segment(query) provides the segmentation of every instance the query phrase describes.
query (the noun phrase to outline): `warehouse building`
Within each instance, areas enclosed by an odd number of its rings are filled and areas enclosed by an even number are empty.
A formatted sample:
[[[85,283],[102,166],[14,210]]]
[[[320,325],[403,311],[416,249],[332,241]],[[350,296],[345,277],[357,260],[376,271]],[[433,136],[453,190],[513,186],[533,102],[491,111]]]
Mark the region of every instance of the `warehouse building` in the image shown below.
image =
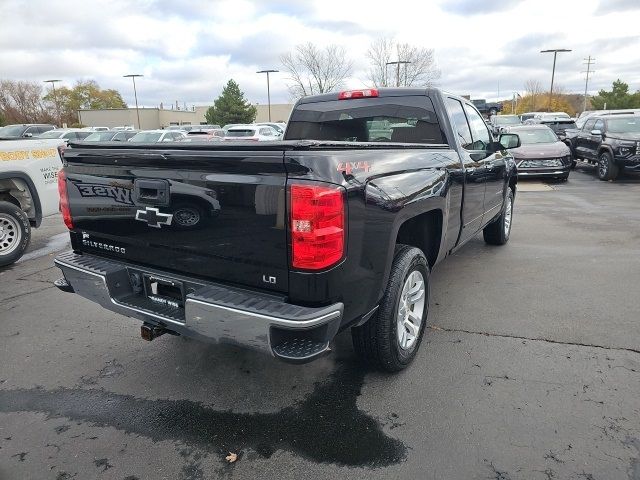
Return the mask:
[[[122,126],[132,126],[137,129],[158,129],[165,128],[171,125],[195,125],[206,124],[205,114],[209,106],[196,106],[191,109],[167,109],[162,107],[158,108],[140,107],[138,111],[140,122],[139,126],[135,108],[113,109],[87,109],[78,111],[79,122],[84,125],[93,127],[102,126],[111,128]],[[293,104],[271,104],[271,119],[275,122],[286,122],[293,108]],[[268,105],[255,104],[257,111],[256,122],[268,122]]]

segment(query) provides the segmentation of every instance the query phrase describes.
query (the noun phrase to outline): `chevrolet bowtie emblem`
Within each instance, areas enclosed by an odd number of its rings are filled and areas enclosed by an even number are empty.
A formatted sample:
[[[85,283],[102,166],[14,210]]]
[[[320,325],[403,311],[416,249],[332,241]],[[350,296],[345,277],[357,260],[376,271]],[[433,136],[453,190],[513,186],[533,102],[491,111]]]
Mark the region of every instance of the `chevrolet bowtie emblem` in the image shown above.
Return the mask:
[[[157,208],[149,207],[144,210],[137,210],[135,218],[136,220],[147,223],[148,226],[156,228],[161,228],[162,225],[171,225],[173,214],[168,214],[160,213]]]

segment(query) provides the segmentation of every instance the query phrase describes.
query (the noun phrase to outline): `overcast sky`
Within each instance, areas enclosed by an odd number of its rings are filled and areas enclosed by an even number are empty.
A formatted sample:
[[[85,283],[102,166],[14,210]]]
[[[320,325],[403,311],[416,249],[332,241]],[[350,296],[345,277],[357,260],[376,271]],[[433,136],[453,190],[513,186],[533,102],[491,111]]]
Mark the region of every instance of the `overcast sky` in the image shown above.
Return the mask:
[[[101,87],[118,89],[129,104],[134,104],[131,82],[121,76],[130,73],[145,74],[137,83],[140,103],[147,106],[176,102],[199,105],[210,104],[230,77],[235,79],[252,103],[266,103],[266,79],[255,71],[280,67],[279,56],[306,40],[321,46],[332,43],[343,45],[354,64],[353,76],[347,82],[348,87],[358,88],[367,84],[367,47],[379,35],[392,36],[400,41],[434,49],[442,75],[437,85],[451,92],[490,99],[509,96],[515,91],[523,91],[526,80],[536,79],[549,88],[553,55],[539,53],[540,49],[569,48],[574,51],[557,56],[556,83],[571,93],[584,91],[583,58],[591,55],[597,59],[589,91],[593,93],[620,77],[634,90],[640,89],[640,0],[433,0],[391,2],[332,0],[187,0],[67,0],[0,0],[0,78],[39,81],[55,78],[70,86],[78,79],[95,79]],[[272,75],[272,103],[289,102],[284,72]]]

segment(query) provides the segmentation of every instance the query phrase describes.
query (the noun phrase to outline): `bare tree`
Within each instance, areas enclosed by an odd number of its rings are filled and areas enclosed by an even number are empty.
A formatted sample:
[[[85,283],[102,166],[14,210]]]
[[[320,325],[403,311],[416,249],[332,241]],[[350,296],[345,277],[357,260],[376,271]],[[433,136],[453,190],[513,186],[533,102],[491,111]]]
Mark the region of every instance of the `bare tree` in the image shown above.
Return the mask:
[[[369,79],[374,86],[382,87],[387,86],[431,86],[442,75],[436,64],[434,50],[422,47],[413,46],[407,43],[398,43],[393,39],[385,37],[380,37],[372,43],[367,53],[371,66],[369,72]],[[403,62],[395,65],[395,73],[389,74],[390,62]]]
[[[0,110],[7,123],[29,123],[50,121],[54,118],[48,107],[42,98],[43,89],[41,85],[35,82],[3,80],[0,83]]]
[[[531,103],[530,107],[531,111],[536,111],[537,104],[542,101],[543,88],[542,87],[540,81],[534,79],[530,79],[525,82],[525,95],[531,97]]]
[[[310,42],[309,43],[297,45],[293,52],[282,55],[280,59],[283,67],[289,74],[289,82],[288,87],[291,94],[294,98],[299,98],[304,96],[330,92],[343,85],[344,81],[351,74],[353,63],[346,58],[346,51],[343,47],[335,45],[329,45],[322,50]]]

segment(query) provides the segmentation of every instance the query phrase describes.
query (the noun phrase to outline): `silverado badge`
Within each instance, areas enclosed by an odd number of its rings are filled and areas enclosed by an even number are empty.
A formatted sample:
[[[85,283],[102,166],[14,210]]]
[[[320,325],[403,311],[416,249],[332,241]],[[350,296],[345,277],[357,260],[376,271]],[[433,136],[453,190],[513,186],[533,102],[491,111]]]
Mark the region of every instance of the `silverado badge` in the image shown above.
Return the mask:
[[[156,228],[161,228],[162,225],[171,225],[173,216],[172,214],[168,214],[160,213],[158,208],[146,207],[146,210],[137,210],[136,213],[135,219],[139,221],[145,222],[148,226]]]

